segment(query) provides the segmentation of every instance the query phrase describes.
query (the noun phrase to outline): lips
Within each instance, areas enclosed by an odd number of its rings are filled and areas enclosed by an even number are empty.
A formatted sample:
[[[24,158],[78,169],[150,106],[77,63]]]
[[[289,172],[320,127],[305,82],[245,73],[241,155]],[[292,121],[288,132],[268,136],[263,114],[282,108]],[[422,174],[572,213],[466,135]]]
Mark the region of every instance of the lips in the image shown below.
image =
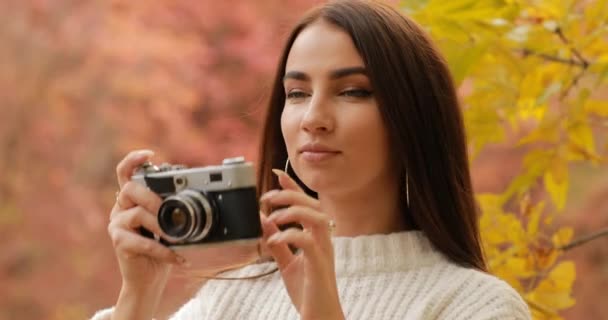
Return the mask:
[[[341,151],[332,148],[323,144],[317,143],[308,143],[304,145],[297,151],[300,153],[308,152],[317,153],[338,153]]]
[[[319,143],[310,143],[306,144],[299,149],[298,152],[302,157],[305,160],[312,162],[317,162],[329,159],[341,153],[340,151]]]

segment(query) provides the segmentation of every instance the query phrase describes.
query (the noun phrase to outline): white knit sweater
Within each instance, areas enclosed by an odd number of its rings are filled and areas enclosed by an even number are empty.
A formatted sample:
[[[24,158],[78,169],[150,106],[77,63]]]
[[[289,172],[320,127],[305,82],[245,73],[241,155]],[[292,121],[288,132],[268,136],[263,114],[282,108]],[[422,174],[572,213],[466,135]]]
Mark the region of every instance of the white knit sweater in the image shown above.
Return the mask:
[[[530,319],[529,310],[519,294],[502,280],[482,272],[462,267],[451,262],[432,246],[422,232],[410,231],[384,235],[361,236],[353,238],[333,237],[336,271],[340,300],[346,319],[447,319],[451,320],[466,319]],[[208,281],[196,295],[171,317],[171,319],[299,319],[298,315],[289,298],[278,272],[272,275],[255,280],[224,281],[220,280]],[[244,276],[271,270],[275,265],[271,262],[249,266],[230,272],[229,276]],[[99,312],[94,316],[94,320],[110,319],[111,308]]]

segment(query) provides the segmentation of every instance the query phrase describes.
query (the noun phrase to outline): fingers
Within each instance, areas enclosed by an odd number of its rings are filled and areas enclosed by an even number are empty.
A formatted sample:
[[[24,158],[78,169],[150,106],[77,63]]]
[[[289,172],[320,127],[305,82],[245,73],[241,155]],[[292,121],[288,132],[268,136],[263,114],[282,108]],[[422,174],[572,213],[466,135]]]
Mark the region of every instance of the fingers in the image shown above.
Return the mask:
[[[295,191],[299,191],[303,192],[303,191],[300,187],[288,174],[281,170],[277,169],[272,169],[272,172],[276,175],[277,175],[279,183],[280,184],[282,188],[291,190]]]
[[[268,222],[274,225],[283,225],[297,223],[303,226],[304,230],[293,230],[300,232],[307,233],[307,239],[311,239],[315,241],[314,245],[322,252],[333,252],[333,247],[331,241],[332,230],[330,227],[330,223],[331,219],[325,215],[317,211],[307,207],[297,206],[292,206],[287,208],[281,209],[276,211],[268,218]],[[299,242],[287,242],[290,244],[301,249],[306,250],[305,248],[299,246]],[[290,229],[285,230],[289,231]]]
[[[296,257],[289,248],[289,245],[301,249],[306,256],[313,261],[319,262],[323,260],[323,256],[328,255],[333,256],[333,249],[330,238],[329,219],[322,214],[308,207],[293,206],[288,208],[279,210],[268,218],[262,215],[261,217],[263,232],[263,242],[266,246],[275,260],[280,270],[284,270]],[[286,224],[296,222],[302,224],[306,229],[302,230],[291,228],[281,232],[276,225]]]
[[[111,230],[110,235],[114,246],[118,254],[135,255],[144,255],[160,261],[177,264],[181,264],[185,263],[185,259],[174,252],[170,249],[155,241],[138,235],[131,231],[119,228],[115,228]]]
[[[302,254],[314,265],[322,265],[327,263],[333,261],[333,250],[323,250],[319,245],[310,232],[303,231],[298,229],[291,228],[284,231],[275,233],[267,239],[267,247],[274,253],[275,248],[285,248],[289,250],[287,245],[292,245],[302,250]],[[281,256],[273,255],[280,270],[284,270],[297,257],[289,251],[291,255],[289,256],[285,254]],[[332,258],[327,259],[328,256]]]
[[[311,252],[315,247],[315,242],[310,233],[296,229],[291,228],[281,232],[276,233],[269,237],[268,244],[271,248],[275,245],[280,245],[291,244],[301,249],[305,252]]]
[[[321,212],[320,202],[304,193],[297,183],[282,171],[275,169],[273,171],[278,177],[282,190],[271,190],[261,196],[260,201],[268,204],[272,207],[287,207],[275,211],[268,217],[261,215],[262,226],[264,231],[263,240],[278,265],[279,269],[283,270],[298,257],[291,252],[289,244],[299,248],[313,261],[320,262],[326,254],[334,255],[328,230],[330,218]],[[303,226],[305,230],[291,228],[281,232],[276,225],[285,225],[290,223],[297,223]]]
[[[162,201],[159,196],[144,186],[130,181],[132,175],[136,169],[151,158],[154,153],[150,150],[136,150],[125,156],[117,165],[116,172],[120,190],[111,215],[111,220],[108,226],[108,231],[118,256],[147,256],[160,262],[184,264],[185,259],[157,241],[140,235],[138,230],[142,227],[158,235],[166,237],[158,224],[156,214]]]
[[[112,219],[109,225],[115,225],[120,228],[123,228],[135,231],[139,230],[141,226],[157,235],[166,236],[160,227],[158,223],[156,215],[148,211],[144,208],[140,206],[137,206],[130,209],[122,211],[118,214],[118,212]]]
[[[158,195],[147,188],[147,187],[135,182],[128,181],[128,182],[124,184],[119,193],[116,200],[119,207],[123,209],[128,209],[137,206],[142,206],[148,211],[156,213],[162,203],[162,199]]]
[[[319,201],[307,195],[301,191],[297,191],[286,189],[282,190],[273,190],[269,191],[263,195],[260,199],[261,202],[266,202],[272,206],[277,206],[298,205],[310,207],[316,210],[320,210],[321,209]]]
[[[326,233],[329,231],[330,219],[329,217],[309,207],[295,205],[287,208],[277,210],[267,219],[277,225],[282,225],[292,223],[300,223],[306,230],[310,230],[314,232],[321,232]]]
[[[287,267],[294,257],[293,253],[292,253],[287,244],[273,243],[272,245],[268,243],[268,239],[274,235],[281,233],[277,226],[273,223],[268,220],[264,215],[261,215],[261,219],[263,231],[263,238],[262,243],[266,245],[271,254],[274,258],[280,270],[282,270]]]
[[[137,150],[131,152],[121,160],[118,164],[116,168],[116,172],[119,185],[121,189],[130,179],[135,169],[147,161],[153,156],[154,152],[150,150]]]
[[[115,215],[108,226],[108,231],[115,249],[118,253],[130,255],[144,255],[159,260],[171,263],[177,263],[181,264],[185,262],[185,259],[175,253],[167,247],[152,239],[146,238],[138,233],[139,228],[142,227],[156,234],[166,236],[159,226],[155,215],[139,205],[130,209],[121,211]]]

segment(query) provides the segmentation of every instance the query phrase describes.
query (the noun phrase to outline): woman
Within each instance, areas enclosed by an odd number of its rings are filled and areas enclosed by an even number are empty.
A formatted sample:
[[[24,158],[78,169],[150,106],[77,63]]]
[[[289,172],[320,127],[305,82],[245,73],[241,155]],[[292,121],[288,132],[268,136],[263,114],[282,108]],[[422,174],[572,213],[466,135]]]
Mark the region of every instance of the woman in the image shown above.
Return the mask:
[[[480,243],[476,211],[469,172],[462,117],[453,83],[444,60],[419,26],[390,7],[381,4],[359,1],[338,1],[311,10],[294,29],[287,41],[275,79],[262,140],[258,186],[264,208],[283,207],[269,215],[261,214],[264,236],[260,243],[272,261],[254,264],[228,273],[230,277],[242,278],[267,273],[277,266],[280,272],[253,279],[234,281],[212,280],[207,282],[195,297],[174,314],[173,319],[525,319],[530,317],[526,304],[508,284],[487,274]],[[161,200],[148,190],[128,181],[133,169],[148,159],[150,152],[131,153],[116,167],[121,188],[108,229],[115,247],[124,283],[115,308],[98,312],[97,319],[132,319],[148,319],[153,316],[172,264],[184,263],[183,258],[164,246],[138,235],[135,230],[142,226],[163,235],[154,217]],[[304,229],[292,228],[282,231],[277,226],[298,222]],[[272,168],[282,168],[287,163],[289,174]],[[294,254],[289,245],[301,249]]]

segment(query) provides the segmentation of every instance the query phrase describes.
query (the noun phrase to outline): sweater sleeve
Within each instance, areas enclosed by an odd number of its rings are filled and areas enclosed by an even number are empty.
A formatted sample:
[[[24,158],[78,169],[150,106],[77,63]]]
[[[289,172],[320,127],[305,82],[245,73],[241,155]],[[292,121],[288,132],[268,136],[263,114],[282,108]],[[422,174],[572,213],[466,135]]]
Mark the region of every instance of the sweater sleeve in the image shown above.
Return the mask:
[[[503,288],[500,289],[493,292],[493,296],[489,297],[485,305],[476,312],[470,319],[477,320],[527,320],[531,319],[531,315],[528,307],[518,292],[505,283]]]
[[[210,312],[209,302],[213,289],[213,285],[207,283],[201,287],[197,293],[186,303],[179,308],[174,314],[169,317],[170,320],[200,320],[209,319],[209,310]]]
[[[457,300],[461,300],[451,306],[454,306],[448,312],[444,313],[445,319],[464,320],[528,320],[532,318],[528,307],[519,293],[504,281],[495,277],[489,275],[485,275],[481,277],[478,277],[466,286],[460,296]]]
[[[199,294],[191,299],[185,304],[179,308],[177,312],[170,316],[169,320],[199,320],[208,319],[208,312],[204,303],[204,300],[201,299]]]
[[[186,303],[179,308],[177,312],[170,316],[170,320],[201,320],[208,319],[207,307],[203,298],[202,300],[202,288],[197,294]],[[114,309],[114,307],[110,307],[112,308],[103,309],[96,312],[90,320],[111,320]]]
[[[198,294],[192,298],[185,304],[180,307],[177,312],[173,314],[170,318],[172,320],[195,320],[208,319],[208,315],[206,310],[206,306],[200,295],[200,290]],[[96,312],[90,320],[111,320],[114,308],[112,306],[111,308],[103,309]]]
[[[111,320],[111,318],[113,311],[114,308],[112,306],[111,308],[103,309],[96,312],[90,320]]]

